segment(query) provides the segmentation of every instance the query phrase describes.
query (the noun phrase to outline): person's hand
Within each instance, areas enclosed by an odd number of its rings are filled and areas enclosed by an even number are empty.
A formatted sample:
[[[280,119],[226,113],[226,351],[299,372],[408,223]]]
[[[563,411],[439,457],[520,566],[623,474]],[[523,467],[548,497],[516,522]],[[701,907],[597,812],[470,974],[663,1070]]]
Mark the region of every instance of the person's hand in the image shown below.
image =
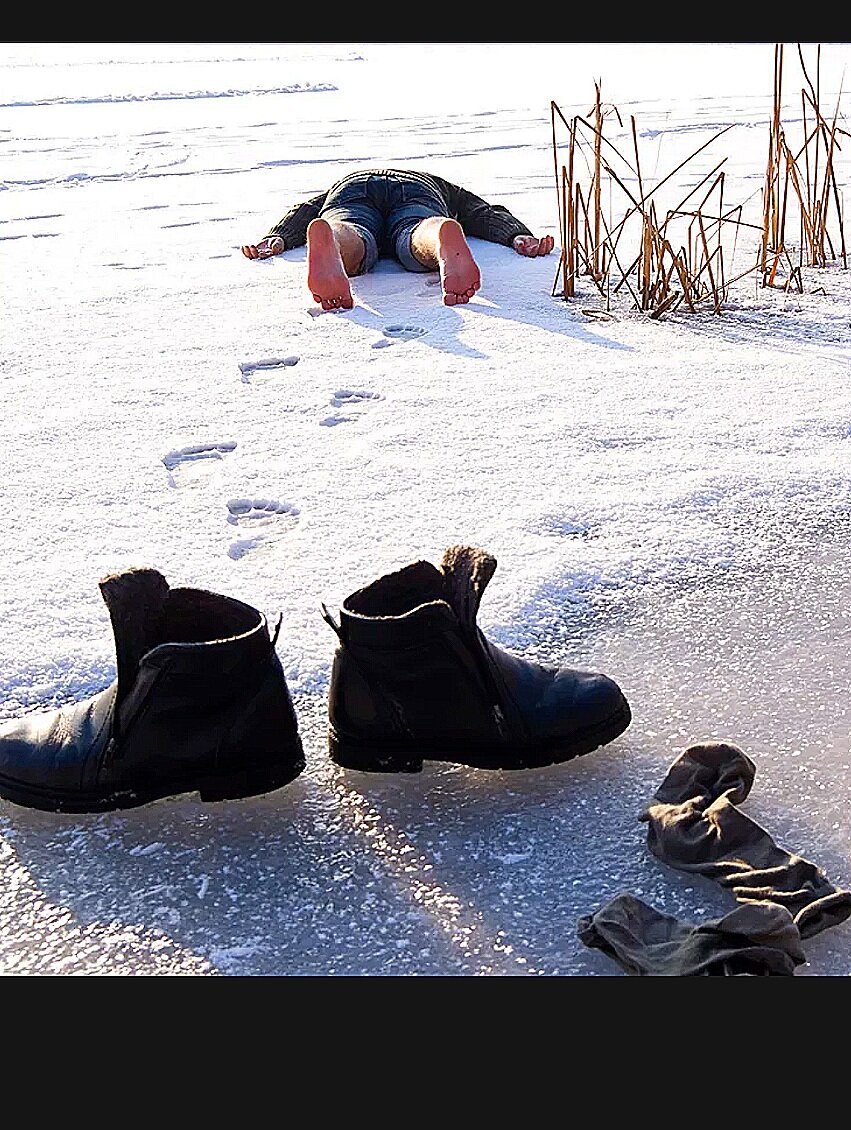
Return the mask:
[[[261,240],[257,245],[243,245],[241,249],[243,254],[248,258],[253,260],[258,259],[262,259],[281,254],[284,249],[284,241],[279,237],[268,237]]]
[[[519,235],[514,238],[512,245],[516,253],[529,257],[534,257],[548,255],[554,247],[554,236],[547,235],[540,238],[524,235]]]

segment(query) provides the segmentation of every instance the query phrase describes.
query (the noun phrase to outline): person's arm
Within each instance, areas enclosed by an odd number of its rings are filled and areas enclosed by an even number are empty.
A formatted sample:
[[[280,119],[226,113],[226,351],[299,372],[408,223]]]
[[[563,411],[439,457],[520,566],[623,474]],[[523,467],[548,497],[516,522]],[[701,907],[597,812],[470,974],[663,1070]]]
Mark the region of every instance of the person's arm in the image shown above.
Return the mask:
[[[251,260],[264,259],[281,254],[286,250],[305,245],[307,228],[312,219],[317,217],[327,195],[324,191],[309,200],[292,207],[269,231],[257,244],[242,245],[242,255]]]
[[[283,241],[282,250],[287,250],[305,245],[307,228],[310,222],[319,215],[320,210],[327,196],[327,192],[323,192],[310,199],[292,207],[267,233],[265,239],[269,241],[276,238]]]
[[[452,217],[460,223],[466,235],[511,247],[518,236],[535,238],[530,229],[503,205],[491,204],[468,190],[435,176],[434,180],[438,183]]]

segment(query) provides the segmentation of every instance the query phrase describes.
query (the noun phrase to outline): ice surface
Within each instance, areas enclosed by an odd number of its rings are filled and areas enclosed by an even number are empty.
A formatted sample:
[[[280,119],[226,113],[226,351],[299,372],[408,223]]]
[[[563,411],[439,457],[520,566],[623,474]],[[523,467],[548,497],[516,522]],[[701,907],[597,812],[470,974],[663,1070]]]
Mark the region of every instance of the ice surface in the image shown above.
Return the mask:
[[[218,805],[183,796],[120,815],[62,817],[0,804],[0,971],[10,973],[239,975],[619,975],[612,962],[577,942],[575,921],[623,890],[687,921],[720,916],[730,898],[651,859],[637,815],[684,744],[715,736],[740,743],[758,765],[748,810],[783,845],[822,866],[835,884],[851,886],[848,599],[851,492],[851,282],[840,264],[807,273],[805,293],[762,290],[744,279],[724,313],[651,321],[620,303],[607,315],[587,282],[573,303],[552,297],[558,256],[524,261],[502,246],[475,244],[484,286],[468,307],[443,307],[433,279],[385,263],[353,284],[355,308],[320,317],[304,284],[304,249],[252,264],[239,253],[290,206],[364,164],[430,169],[516,211],[535,231],[559,236],[549,105],[587,115],[597,80],[624,117],[618,144],[629,147],[634,114],[646,179],[662,176],[724,129],[688,173],[694,183],[723,158],[727,201],[742,201],[758,226],[772,96],[773,44],[207,44],[4,44],[0,123],[4,549],[0,566],[0,719],[88,697],[113,678],[115,656],[98,577],[129,565],[154,565],[175,585],[195,585],[244,599],[283,624],[277,644],[297,706],[309,764],[303,776],[271,796]],[[335,638],[320,614],[375,577],[462,541],[488,549],[499,561],[479,616],[484,631],[516,655],[604,670],[623,684],[634,710],[632,727],[612,745],[565,766],[511,776],[435,764],[404,780],[337,771],[326,758],[325,697]],[[851,975],[851,925],[809,940],[803,975]],[[832,43],[822,50],[823,104],[833,111],[849,45]],[[449,71],[463,62],[471,77],[459,102],[455,83],[408,82],[413,61]],[[794,45],[787,45],[788,124],[801,126]],[[836,176],[847,194],[849,150],[844,145]]]

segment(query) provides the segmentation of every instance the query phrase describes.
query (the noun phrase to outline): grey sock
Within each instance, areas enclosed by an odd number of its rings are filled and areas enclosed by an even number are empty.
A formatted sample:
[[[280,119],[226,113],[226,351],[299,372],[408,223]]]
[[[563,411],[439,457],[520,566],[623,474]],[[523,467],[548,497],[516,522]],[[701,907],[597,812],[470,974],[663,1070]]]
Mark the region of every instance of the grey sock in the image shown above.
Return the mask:
[[[835,887],[819,867],[777,845],[769,834],[736,807],[748,796],[755,776],[755,764],[737,745],[721,742],[704,742],[689,746],[670,768],[655,797],[640,818],[648,824],[648,847],[653,855],[676,869],[703,875],[731,891],[739,903],[768,902],[786,908],[804,939],[851,916],[851,892]]]
[[[579,919],[578,936],[586,946],[602,950],[629,974],[639,976],[680,976],[793,975],[796,967],[806,962],[798,929],[786,908],[769,903],[754,902],[737,908],[722,918],[693,926],[663,914],[630,894],[621,894],[593,914]]]

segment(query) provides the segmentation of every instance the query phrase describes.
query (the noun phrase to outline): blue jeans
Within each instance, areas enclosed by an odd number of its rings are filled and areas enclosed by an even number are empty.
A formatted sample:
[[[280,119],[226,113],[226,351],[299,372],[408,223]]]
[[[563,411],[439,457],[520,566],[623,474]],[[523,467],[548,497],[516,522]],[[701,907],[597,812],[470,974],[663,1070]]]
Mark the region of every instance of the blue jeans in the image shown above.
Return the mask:
[[[323,219],[346,223],[358,233],[365,245],[365,255],[355,275],[361,275],[371,271],[379,257],[395,257],[406,270],[420,272],[432,270],[417,259],[411,249],[411,236],[414,229],[423,219],[433,216],[449,216],[446,204],[436,187],[432,186],[427,178],[389,170],[350,173],[330,188],[319,214]]]

